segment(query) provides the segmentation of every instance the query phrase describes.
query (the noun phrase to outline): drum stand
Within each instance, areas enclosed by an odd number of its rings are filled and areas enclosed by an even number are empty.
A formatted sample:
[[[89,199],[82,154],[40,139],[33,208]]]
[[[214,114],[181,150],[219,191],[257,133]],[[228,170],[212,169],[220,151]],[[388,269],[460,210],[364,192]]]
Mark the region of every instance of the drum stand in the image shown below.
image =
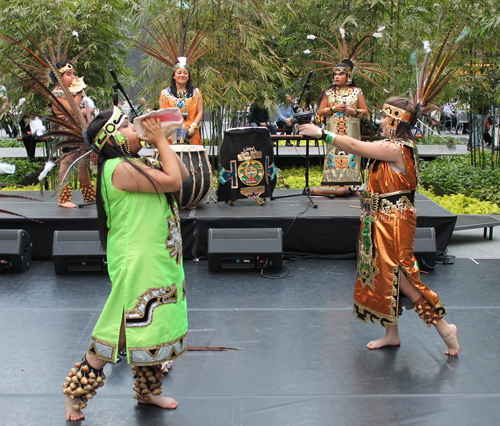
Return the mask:
[[[317,196],[326,197],[334,200],[335,196],[334,194],[328,195],[312,194],[309,185],[309,167],[310,163],[309,158],[309,144],[310,140],[308,137],[306,140],[306,161],[305,182],[305,186],[301,194],[292,194],[281,196],[276,197],[272,196],[269,198],[272,200],[283,198],[287,198],[301,196],[306,196],[309,200],[315,210],[319,206],[313,202],[312,196]],[[301,140],[302,136],[298,135],[293,137],[293,139]]]

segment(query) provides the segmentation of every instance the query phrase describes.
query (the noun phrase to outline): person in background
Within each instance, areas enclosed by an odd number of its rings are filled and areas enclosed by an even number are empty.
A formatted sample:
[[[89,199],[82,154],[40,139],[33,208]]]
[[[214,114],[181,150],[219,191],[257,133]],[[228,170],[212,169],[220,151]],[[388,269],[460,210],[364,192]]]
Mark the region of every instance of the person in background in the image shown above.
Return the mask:
[[[269,110],[264,104],[264,96],[260,95],[255,100],[252,105],[250,109],[250,113],[249,122],[250,127],[265,127],[269,129],[272,135],[277,135],[277,125],[270,122],[270,117]]]
[[[287,94],[285,103],[280,104],[278,107],[276,123],[277,127],[282,129],[282,134],[288,135],[292,134],[293,123],[292,122],[294,112],[293,108],[294,100],[289,94]],[[291,142],[287,140],[286,142],[286,146],[292,146]]]
[[[27,115],[23,115],[19,122],[23,143],[25,147],[27,153],[28,161],[30,162],[35,160],[36,142],[33,136],[28,119],[29,119]]]

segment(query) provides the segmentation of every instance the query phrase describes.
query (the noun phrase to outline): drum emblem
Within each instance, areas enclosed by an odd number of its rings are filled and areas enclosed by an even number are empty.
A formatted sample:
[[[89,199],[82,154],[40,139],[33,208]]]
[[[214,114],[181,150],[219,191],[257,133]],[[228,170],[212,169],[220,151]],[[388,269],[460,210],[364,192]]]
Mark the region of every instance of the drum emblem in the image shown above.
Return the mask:
[[[354,169],[356,165],[356,156],[352,154],[350,154],[349,157],[349,164],[350,168],[352,168]]]
[[[335,165],[337,169],[343,169],[347,168],[348,164],[349,161],[347,156],[342,154],[340,155],[335,156]]]
[[[238,168],[238,175],[241,181],[245,184],[250,186],[254,186],[259,184],[263,178],[265,173],[264,168],[261,162],[254,160],[249,160],[251,161],[246,161],[240,164]]]

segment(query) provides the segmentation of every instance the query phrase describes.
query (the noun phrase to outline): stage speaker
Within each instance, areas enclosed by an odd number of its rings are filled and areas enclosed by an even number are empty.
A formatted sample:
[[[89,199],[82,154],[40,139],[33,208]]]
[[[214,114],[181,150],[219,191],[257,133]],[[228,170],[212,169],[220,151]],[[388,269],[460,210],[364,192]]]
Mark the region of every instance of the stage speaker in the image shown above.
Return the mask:
[[[22,229],[16,230],[0,230],[0,271],[20,272],[24,272],[29,268],[32,254],[32,242],[28,233]]]
[[[435,267],[437,254],[435,230],[432,226],[427,228],[416,228],[416,231],[414,239],[413,248],[415,256],[419,264],[420,269],[424,271],[433,271]]]
[[[56,274],[81,273],[86,272],[98,273],[99,272],[107,272],[106,252],[101,249],[101,244],[99,238],[98,231],[54,231],[53,238],[53,250],[52,257]]]
[[[260,271],[265,270],[280,271],[283,267],[282,244],[282,228],[229,228],[225,229],[217,228],[210,228],[208,234],[208,263],[210,272],[223,271],[252,270],[256,270]]]

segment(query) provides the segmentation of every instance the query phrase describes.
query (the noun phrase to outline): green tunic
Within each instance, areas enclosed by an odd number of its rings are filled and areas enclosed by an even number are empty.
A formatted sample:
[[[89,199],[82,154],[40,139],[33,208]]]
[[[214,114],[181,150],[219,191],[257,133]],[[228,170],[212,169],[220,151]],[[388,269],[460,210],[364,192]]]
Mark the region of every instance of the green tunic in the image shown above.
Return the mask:
[[[153,365],[176,358],[187,350],[187,306],[185,292],[184,271],[182,261],[182,244],[177,206],[172,211],[164,194],[122,191],[115,188],[112,182],[112,176],[116,167],[123,159],[106,160],[102,176],[102,192],[109,231],[107,243],[108,270],[112,285],[110,294],[93,332],[89,353],[105,361],[116,362],[121,323],[125,320],[126,341],[128,362],[134,365]]]

